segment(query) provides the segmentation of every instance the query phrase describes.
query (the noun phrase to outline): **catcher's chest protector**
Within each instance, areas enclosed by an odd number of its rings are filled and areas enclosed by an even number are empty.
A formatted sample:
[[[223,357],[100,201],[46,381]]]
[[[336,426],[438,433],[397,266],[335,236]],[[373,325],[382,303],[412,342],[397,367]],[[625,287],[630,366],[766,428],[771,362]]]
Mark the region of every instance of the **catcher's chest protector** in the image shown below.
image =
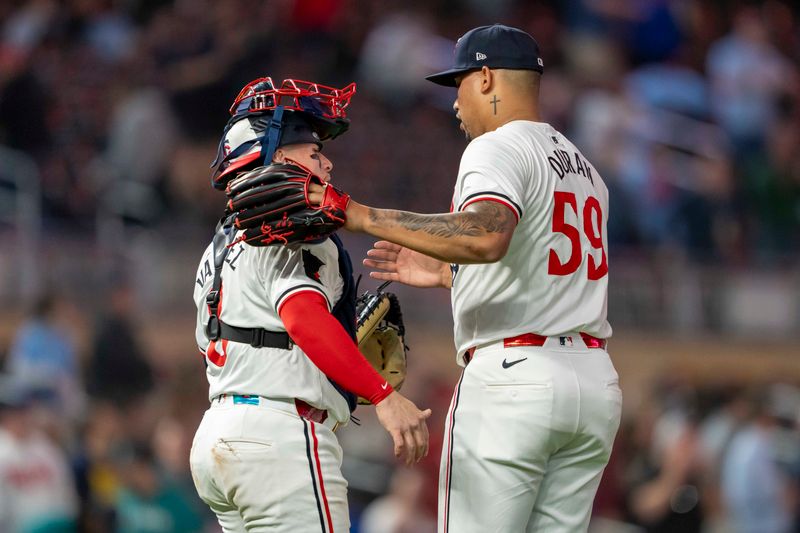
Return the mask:
[[[351,260],[340,239],[337,235],[333,234],[329,237],[336,245],[338,252],[339,271],[344,283],[342,295],[339,301],[332,309],[332,314],[341,324],[350,337],[355,341],[356,339],[356,287],[353,278],[353,270]],[[357,396],[347,391],[331,380],[331,382],[347,400],[351,412],[355,410],[357,403]]]

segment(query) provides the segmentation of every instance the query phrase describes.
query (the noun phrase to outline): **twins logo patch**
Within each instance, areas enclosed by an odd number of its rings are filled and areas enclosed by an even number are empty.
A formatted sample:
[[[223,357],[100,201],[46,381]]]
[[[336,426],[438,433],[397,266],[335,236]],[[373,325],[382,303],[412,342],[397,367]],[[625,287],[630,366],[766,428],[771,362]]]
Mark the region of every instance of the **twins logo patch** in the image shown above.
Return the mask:
[[[325,263],[323,262],[309,251],[306,249],[302,249],[302,258],[305,274],[311,279],[318,282],[320,281],[320,269]]]

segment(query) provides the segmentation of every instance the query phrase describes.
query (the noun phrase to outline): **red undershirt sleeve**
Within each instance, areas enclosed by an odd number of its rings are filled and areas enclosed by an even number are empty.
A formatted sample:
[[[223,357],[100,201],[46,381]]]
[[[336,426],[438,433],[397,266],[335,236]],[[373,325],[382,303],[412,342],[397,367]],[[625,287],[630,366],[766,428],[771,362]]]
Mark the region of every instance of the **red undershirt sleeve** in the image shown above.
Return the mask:
[[[394,390],[369,363],[358,350],[356,345],[338,321],[328,310],[327,304],[322,295],[314,291],[302,291],[291,296],[283,302],[278,311],[288,333],[292,339],[324,374],[349,391],[367,399],[376,405]]]

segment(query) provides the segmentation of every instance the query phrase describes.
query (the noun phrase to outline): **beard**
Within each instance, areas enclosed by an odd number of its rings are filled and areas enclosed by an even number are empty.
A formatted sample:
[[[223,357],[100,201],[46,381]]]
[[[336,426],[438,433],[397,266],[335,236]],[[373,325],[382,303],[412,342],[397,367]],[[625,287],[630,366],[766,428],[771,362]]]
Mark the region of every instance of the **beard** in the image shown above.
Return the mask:
[[[468,142],[472,140],[472,137],[469,132],[466,128],[463,122],[460,122],[459,128],[463,131],[465,138]]]

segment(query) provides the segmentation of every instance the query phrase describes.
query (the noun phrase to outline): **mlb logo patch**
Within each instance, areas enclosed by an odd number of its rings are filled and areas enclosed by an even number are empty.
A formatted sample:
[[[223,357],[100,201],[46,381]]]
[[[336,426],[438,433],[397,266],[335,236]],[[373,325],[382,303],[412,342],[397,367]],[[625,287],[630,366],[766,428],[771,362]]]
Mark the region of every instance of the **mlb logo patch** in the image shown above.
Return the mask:
[[[560,345],[563,347],[572,347],[573,345],[573,340],[571,336],[566,337],[562,336],[563,337],[559,337]]]

